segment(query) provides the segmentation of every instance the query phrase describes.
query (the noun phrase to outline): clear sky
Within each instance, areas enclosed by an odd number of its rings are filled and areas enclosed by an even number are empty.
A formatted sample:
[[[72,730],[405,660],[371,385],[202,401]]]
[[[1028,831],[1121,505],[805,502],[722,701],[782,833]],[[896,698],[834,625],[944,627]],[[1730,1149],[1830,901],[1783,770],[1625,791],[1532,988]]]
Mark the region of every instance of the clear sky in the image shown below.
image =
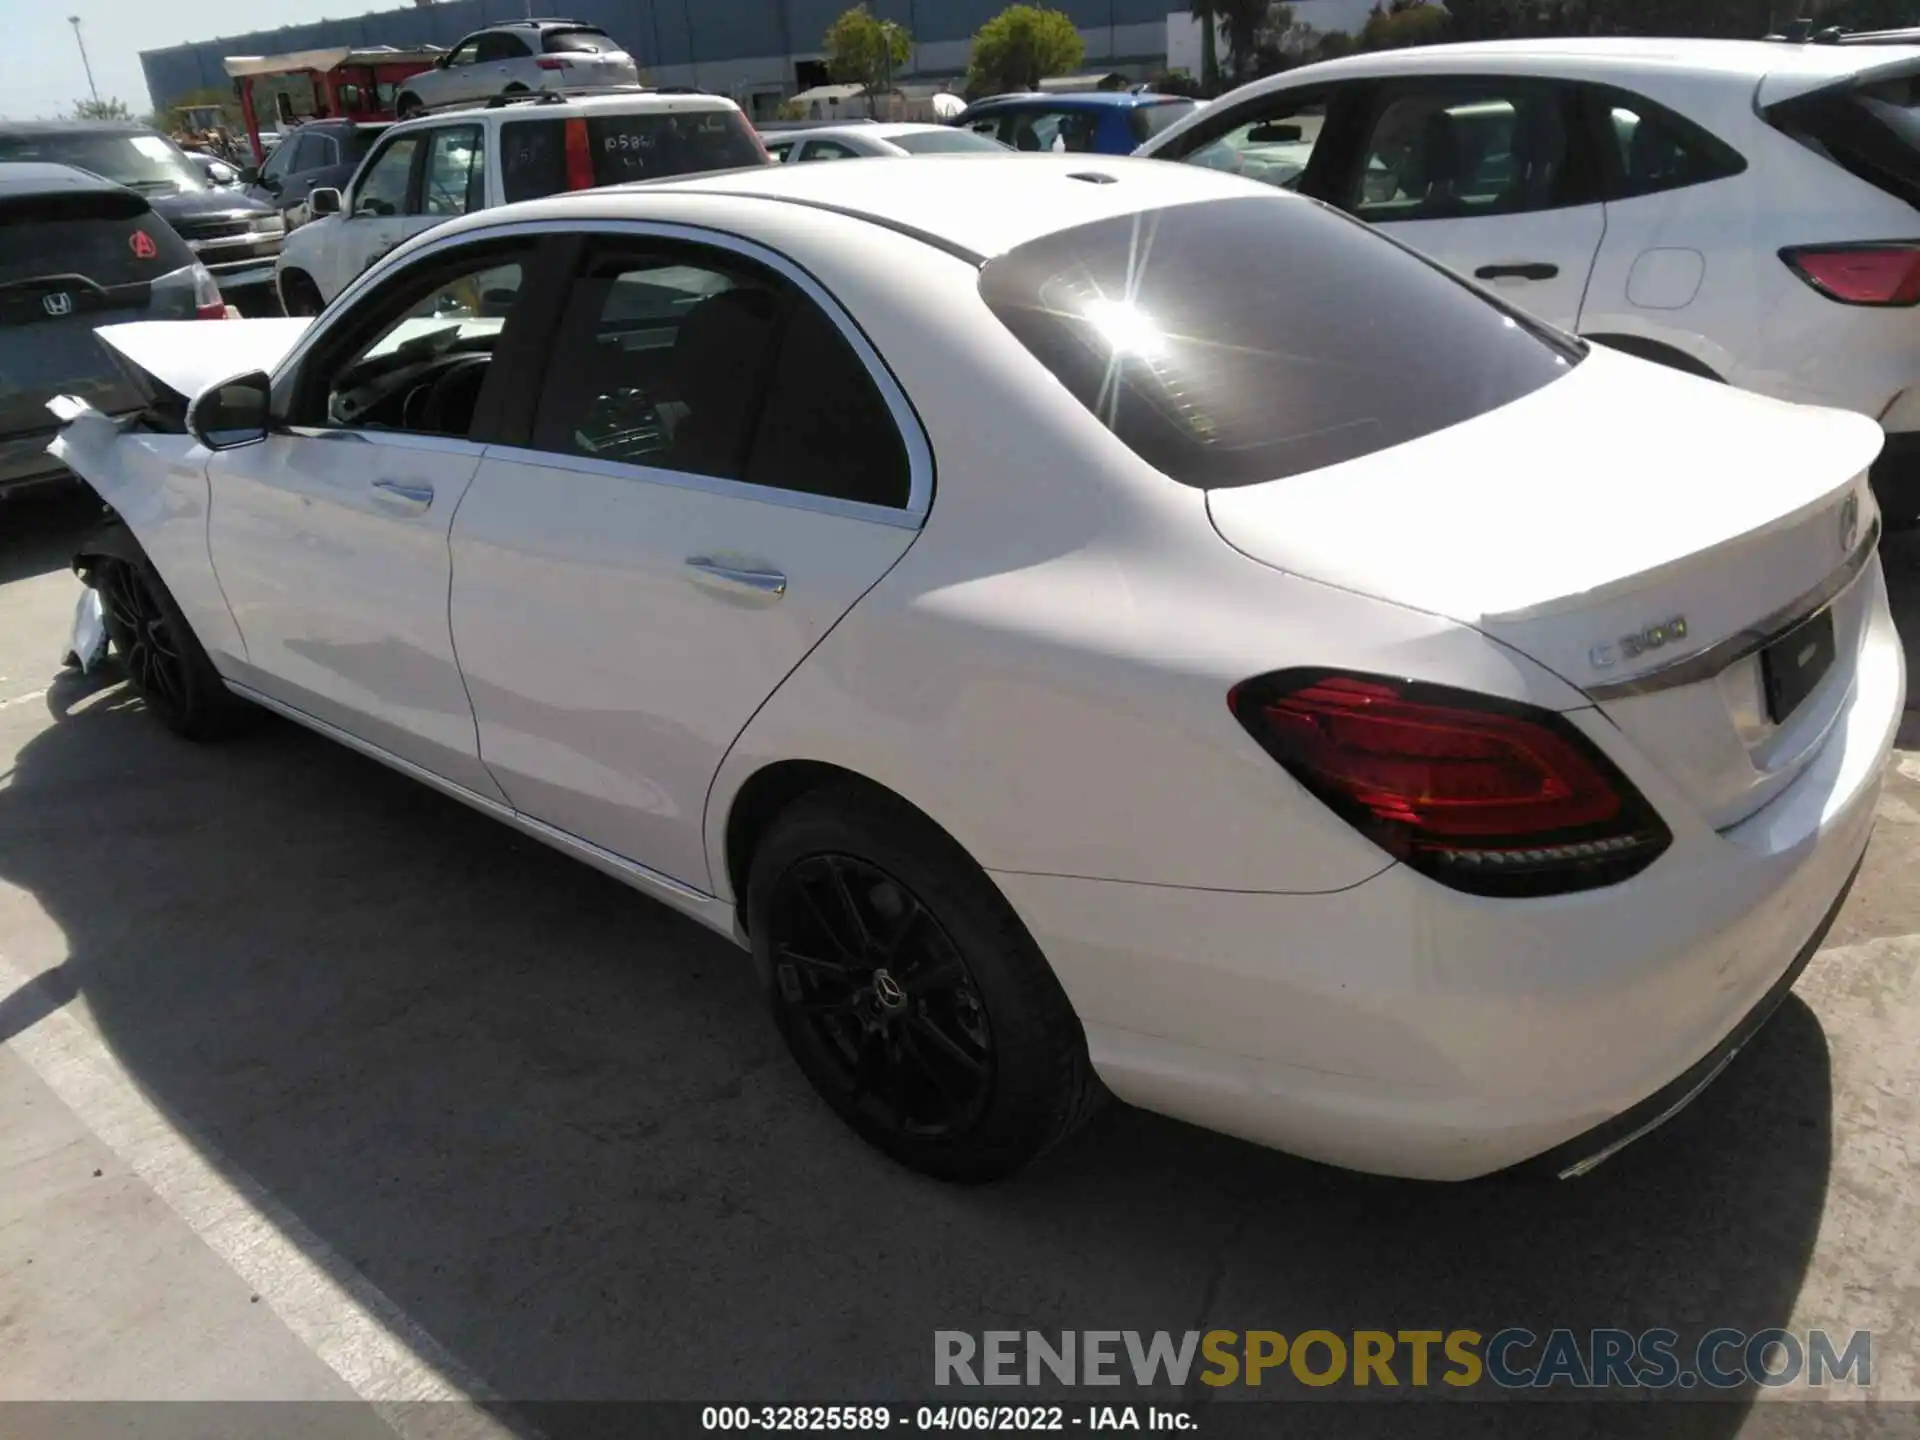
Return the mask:
[[[60,116],[90,93],[69,16],[77,13],[100,96],[123,99],[139,115],[151,107],[138,57],[140,50],[340,16],[396,7],[396,0],[151,0],[0,0],[0,117],[29,118]]]

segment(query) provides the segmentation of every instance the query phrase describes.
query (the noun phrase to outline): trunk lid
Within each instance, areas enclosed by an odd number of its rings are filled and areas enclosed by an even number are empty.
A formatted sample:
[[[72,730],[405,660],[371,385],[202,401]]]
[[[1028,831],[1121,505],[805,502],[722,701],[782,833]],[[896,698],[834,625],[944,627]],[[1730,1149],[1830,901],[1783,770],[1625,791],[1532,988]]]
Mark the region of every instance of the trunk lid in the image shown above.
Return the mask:
[[[1586,692],[1717,828],[1736,823],[1783,789],[1815,750],[1844,701],[1866,616],[1863,584],[1879,522],[1865,474],[1883,444],[1879,426],[1862,416],[1783,404],[1599,349],[1562,379],[1500,408],[1411,444],[1268,484],[1209,491],[1209,509],[1218,532],[1237,549],[1274,567],[1467,623],[1546,666]],[[1830,659],[1817,626],[1768,655],[1761,645],[1814,613],[1831,616]]]

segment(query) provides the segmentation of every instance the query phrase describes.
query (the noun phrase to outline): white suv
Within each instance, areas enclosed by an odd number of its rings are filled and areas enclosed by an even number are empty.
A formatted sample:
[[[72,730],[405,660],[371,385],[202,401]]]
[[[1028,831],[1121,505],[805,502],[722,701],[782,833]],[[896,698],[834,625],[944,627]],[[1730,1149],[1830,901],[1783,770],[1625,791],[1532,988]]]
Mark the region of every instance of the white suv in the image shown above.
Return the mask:
[[[639,83],[637,64],[621,45],[597,27],[570,20],[530,19],[497,24],[464,37],[429,69],[404,81],[395,102],[399,118],[455,104],[481,102],[499,95]]]
[[[1873,481],[1890,524],[1920,519],[1920,141],[1920,46],[1747,41],[1577,39],[1499,42],[1386,52],[1304,67],[1239,89],[1145,143],[1138,153],[1231,169],[1333,203],[1558,325],[1630,353],[1785,399],[1838,406],[1878,418],[1888,438]]]
[[[543,96],[434,115],[394,125],[362,163],[344,193],[323,188],[310,193],[307,206],[316,218],[291,234],[275,268],[281,300],[289,315],[315,314],[378,257],[417,233],[471,211],[570,190],[698,172],[773,163],[737,105],[726,98],[702,94],[632,91],[592,96]]]

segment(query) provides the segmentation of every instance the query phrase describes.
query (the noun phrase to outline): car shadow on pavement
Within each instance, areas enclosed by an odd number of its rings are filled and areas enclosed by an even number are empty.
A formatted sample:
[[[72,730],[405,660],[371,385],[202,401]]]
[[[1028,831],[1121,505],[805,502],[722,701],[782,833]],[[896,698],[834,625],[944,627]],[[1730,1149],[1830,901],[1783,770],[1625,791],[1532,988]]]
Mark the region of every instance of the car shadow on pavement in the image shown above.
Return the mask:
[[[935,1330],[1438,1329],[1761,1329],[1789,1322],[1821,1217],[1829,1166],[1830,1064],[1820,1024],[1796,999],[1693,1107],[1587,1179],[1562,1185],[1435,1186],[1356,1177],[1120,1107],[1024,1177],[992,1188],[948,1188],[900,1170],[861,1145],[813,1098],[761,1012],[748,962],[728,944],[617,884],[341,747],[276,721],[224,747],[191,746],[163,732],[110,676],[67,676],[46,696],[54,721],[20,747],[0,796],[0,876],[43,910],[44,953],[9,956],[48,983],[0,1000],[0,1019],[17,1031],[76,994],[128,1072],[177,1125],[257,1182],[501,1395],[516,1399],[857,1400],[932,1396]],[[1337,1434],[1488,1431],[1490,1407],[1290,1405],[1289,1434],[1315,1414]],[[1648,1433],[1733,1434],[1746,1412],[1744,1391],[1728,1406],[1667,1407]],[[1566,1406],[1506,1405],[1497,1428],[1571,1434]],[[1191,1387],[1195,1404],[1258,1398]]]
[[[72,561],[75,537],[85,534],[102,510],[101,500],[77,481],[58,483],[15,496],[0,498],[0,584],[66,569]]]

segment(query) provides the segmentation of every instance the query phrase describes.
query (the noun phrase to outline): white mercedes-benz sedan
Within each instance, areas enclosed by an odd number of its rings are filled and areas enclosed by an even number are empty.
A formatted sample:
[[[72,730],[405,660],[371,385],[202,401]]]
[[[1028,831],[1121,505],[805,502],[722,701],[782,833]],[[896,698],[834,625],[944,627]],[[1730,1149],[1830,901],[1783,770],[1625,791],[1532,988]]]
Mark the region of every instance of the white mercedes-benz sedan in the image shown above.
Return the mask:
[[[1873,420],[1749,395],[1588,345],[1538,322],[1321,204],[1195,166],[1046,155],[767,169],[571,195],[474,214],[406,243],[314,320],[132,325],[102,332],[148,388],[145,416],[120,422],[66,399],[55,451],[103,496],[114,516],[77,559],[147,707],[184,736],[210,739],[261,706],[319,730],[607,871],[752,950],[774,1018],[811,1083],[858,1132],[902,1162],[954,1180],[1003,1176],[1070,1131],[1103,1094],[1342,1166],[1445,1180],[1522,1167],[1575,1175],[1686,1103],[1762,1024],[1820,942],[1861,860],[1906,681],[1876,551]]]

